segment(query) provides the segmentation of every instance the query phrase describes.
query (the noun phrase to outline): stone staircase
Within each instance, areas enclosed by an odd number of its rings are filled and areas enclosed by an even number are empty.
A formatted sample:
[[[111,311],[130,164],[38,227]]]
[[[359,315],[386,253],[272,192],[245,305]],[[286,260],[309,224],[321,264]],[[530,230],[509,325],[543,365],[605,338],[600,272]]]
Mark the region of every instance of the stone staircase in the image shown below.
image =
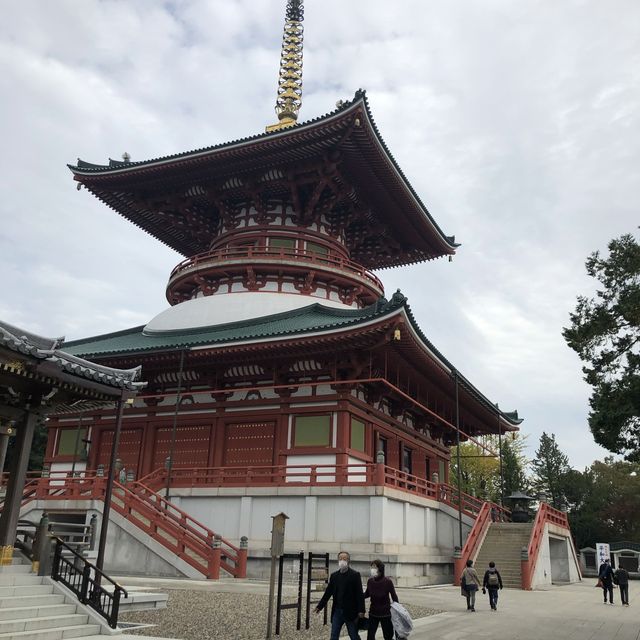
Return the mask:
[[[13,564],[0,567],[0,637],[18,640],[59,640],[69,638],[80,640],[98,638],[101,634],[100,624],[90,622],[89,617],[73,599],[61,593],[46,578],[32,574],[30,563],[21,557],[14,557]]]
[[[479,574],[481,581],[490,561],[494,561],[501,575],[504,587],[522,589],[521,549],[529,544],[533,523],[495,523],[490,524],[488,531],[477,556],[474,566]]]

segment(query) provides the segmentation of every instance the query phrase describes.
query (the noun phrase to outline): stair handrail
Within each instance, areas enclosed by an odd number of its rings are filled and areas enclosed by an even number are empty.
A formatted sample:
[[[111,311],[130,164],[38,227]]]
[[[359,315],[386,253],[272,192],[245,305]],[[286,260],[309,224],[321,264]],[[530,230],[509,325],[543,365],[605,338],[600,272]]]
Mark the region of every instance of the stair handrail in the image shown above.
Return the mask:
[[[120,585],[59,538],[54,536],[55,546],[51,577],[54,581],[60,582],[68,588],[78,599],[81,603],[90,607],[106,620],[110,627],[115,629],[117,625],[121,595],[128,599],[128,592]],[[101,585],[104,578],[113,586],[113,592],[106,589]],[[63,556],[63,549],[72,555],[72,561]]]
[[[182,543],[186,543],[206,561],[207,566],[197,562],[189,556],[180,557],[210,578],[218,579],[220,567],[236,578],[246,578],[247,547],[241,542],[240,549],[199,522],[152,490],[139,483],[128,483],[138,485],[138,491],[133,491],[128,487],[115,482],[114,486],[125,504],[125,513],[116,503],[112,503],[113,508],[129,519],[126,510],[138,511],[145,507],[149,515],[155,512],[156,518],[150,517],[156,527],[167,530],[170,525],[174,527],[172,535],[177,534],[175,539],[180,540],[180,532],[184,537]],[[160,536],[161,543],[166,545],[164,538]],[[179,518],[173,512],[180,514]]]
[[[127,486],[115,483],[116,486],[132,493],[145,502],[152,505],[159,511],[182,527],[186,529],[205,543],[211,544],[216,536],[215,532],[166,499],[161,495],[139,481],[127,483]],[[239,552],[239,548],[223,538],[221,538],[224,544],[235,552]],[[135,488],[143,491],[142,495],[136,491],[129,488],[132,484]]]
[[[484,502],[468,535],[465,543],[462,549],[456,548],[456,552],[454,556],[454,584],[459,586],[462,573],[468,559],[474,560],[485,537],[491,522],[491,503]]]
[[[547,502],[540,502],[534,521],[528,546],[526,548],[526,558],[524,554],[521,562],[522,574],[522,589],[527,590],[531,590],[532,586],[533,576],[535,571],[540,549],[543,539],[544,530],[547,523],[556,525],[569,530],[569,526],[567,514],[552,507]]]

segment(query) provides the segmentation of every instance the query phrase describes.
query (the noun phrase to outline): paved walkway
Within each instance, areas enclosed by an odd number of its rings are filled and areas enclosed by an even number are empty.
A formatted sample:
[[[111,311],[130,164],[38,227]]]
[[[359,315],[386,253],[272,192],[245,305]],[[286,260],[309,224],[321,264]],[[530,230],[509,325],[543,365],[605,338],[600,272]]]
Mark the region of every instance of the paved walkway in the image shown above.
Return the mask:
[[[477,593],[476,613],[466,612],[466,602],[457,587],[445,586],[416,589],[398,589],[399,601],[441,610],[445,613],[417,620],[410,640],[480,640],[484,639],[501,640],[640,640],[640,581],[630,582],[630,607],[621,607],[618,588],[614,589],[615,605],[603,604],[602,590],[594,587],[596,578],[585,578],[583,582],[564,586],[553,586],[543,590],[525,592],[521,590],[504,589],[500,593],[497,613],[489,609],[488,596]],[[267,584],[262,582],[223,580],[219,581],[163,580],[121,578],[124,585],[143,584],[157,588],[186,588],[217,592],[267,593]],[[143,637],[122,635],[123,640]],[[305,634],[301,631],[299,640],[304,640]],[[197,640],[197,638],[185,638],[182,640]]]
[[[630,583],[630,607],[621,607],[618,589],[614,590],[614,605],[603,604],[602,590],[594,587],[595,579],[587,578],[581,583],[563,586],[555,586],[543,591],[526,591],[505,589],[500,592],[497,612],[490,611],[487,597],[479,593],[476,604],[476,613],[466,612],[466,602],[457,587],[443,587],[424,589],[398,589],[399,600],[444,610],[444,613],[417,621],[410,640],[480,640],[486,638],[505,640],[640,640],[640,582],[636,581]]]

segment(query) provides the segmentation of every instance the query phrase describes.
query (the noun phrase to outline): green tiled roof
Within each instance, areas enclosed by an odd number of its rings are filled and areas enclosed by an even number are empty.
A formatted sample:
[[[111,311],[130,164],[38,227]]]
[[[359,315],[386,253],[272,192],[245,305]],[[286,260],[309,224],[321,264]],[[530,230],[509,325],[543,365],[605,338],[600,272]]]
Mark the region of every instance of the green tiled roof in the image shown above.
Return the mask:
[[[389,314],[401,305],[383,302],[363,309],[349,310],[330,308],[317,303],[295,310],[254,319],[185,331],[145,334],[143,325],[123,331],[65,343],[64,347],[67,352],[88,357],[96,357],[114,354],[130,354],[142,352],[159,351],[212,344],[220,344],[317,332],[328,332],[353,325]]]
[[[317,303],[295,310],[238,322],[217,325],[193,330],[146,334],[142,326],[118,332],[65,343],[64,348],[66,352],[88,358],[96,358],[117,355],[129,355],[156,351],[160,352],[175,349],[249,341],[258,341],[271,338],[300,336],[311,333],[330,333],[339,329],[345,329],[393,314],[402,308],[416,333],[427,348],[450,372],[457,370],[428,339],[419,327],[403,294],[398,290],[389,301],[382,298],[375,304],[363,309],[347,310],[328,307]],[[482,404],[498,412],[506,421],[515,426],[523,422],[516,411],[508,412],[500,410],[467,379],[457,371],[459,383]]]

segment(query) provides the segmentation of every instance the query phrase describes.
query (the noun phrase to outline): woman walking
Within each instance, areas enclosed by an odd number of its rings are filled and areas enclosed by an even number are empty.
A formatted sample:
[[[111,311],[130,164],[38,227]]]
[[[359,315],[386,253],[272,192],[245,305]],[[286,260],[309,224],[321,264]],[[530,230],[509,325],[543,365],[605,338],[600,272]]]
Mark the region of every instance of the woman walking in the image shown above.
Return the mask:
[[[398,602],[398,600],[393,583],[390,578],[385,577],[384,568],[384,563],[377,559],[371,563],[370,571],[371,576],[368,580],[364,598],[370,598],[371,602],[369,612],[369,625],[368,629],[367,640],[374,640],[378,626],[382,627],[383,636],[384,640],[393,640],[394,629],[392,624],[390,607],[391,601]]]
[[[475,601],[476,593],[481,585],[479,577],[473,565],[473,561],[469,559],[466,563],[466,567],[463,572],[461,578],[461,588],[466,598],[468,611],[475,612]]]

